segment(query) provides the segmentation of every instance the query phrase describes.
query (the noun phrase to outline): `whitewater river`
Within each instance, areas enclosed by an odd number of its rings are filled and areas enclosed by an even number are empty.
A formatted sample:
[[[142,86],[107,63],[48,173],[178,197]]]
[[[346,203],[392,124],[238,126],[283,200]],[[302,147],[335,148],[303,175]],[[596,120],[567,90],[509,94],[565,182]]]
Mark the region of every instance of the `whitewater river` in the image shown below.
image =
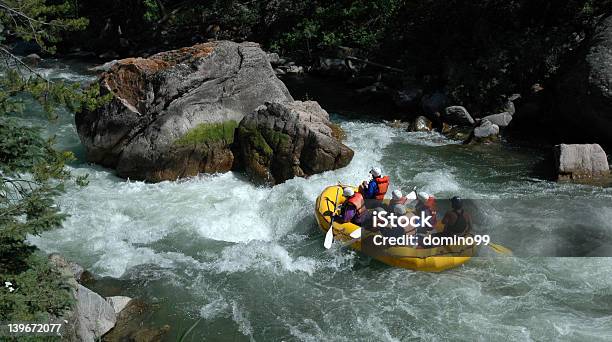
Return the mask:
[[[462,267],[438,274],[423,273],[389,267],[337,246],[326,252],[313,215],[314,201],[323,188],[338,181],[355,184],[365,178],[370,167],[377,164],[392,177],[393,188],[417,186],[442,198],[456,195],[493,201],[480,215],[485,216],[492,239],[527,253],[529,248],[548,249],[603,241],[594,255],[609,254],[609,236],[612,232],[612,189],[548,182],[535,172],[546,159],[545,151],[507,146],[465,147],[436,134],[411,133],[376,122],[347,120],[334,116],[348,134],[346,142],[356,153],[349,167],[303,179],[294,179],[272,188],[256,187],[236,173],[207,175],[181,181],[150,184],[119,179],[109,170],[87,164],[75,130],[72,113],[62,112],[59,120],[47,130],[57,135],[59,147],[75,151],[80,160],[69,168],[76,174],[89,174],[90,184],[86,187],[70,186],[59,200],[62,210],[70,215],[63,227],[30,240],[46,252],[59,252],[87,268],[112,289],[99,288],[103,295],[118,294],[140,297],[155,305],[147,323],[173,327],[167,340],[174,340],[200,319],[186,341],[216,340],[357,341],[527,340],[612,341],[612,258],[596,257],[551,258],[496,258],[487,250]],[[90,81],[79,65],[68,67],[59,64],[50,69],[40,69],[53,77],[73,81]],[[587,250],[569,254],[589,255]],[[32,123],[46,123],[30,117]]]

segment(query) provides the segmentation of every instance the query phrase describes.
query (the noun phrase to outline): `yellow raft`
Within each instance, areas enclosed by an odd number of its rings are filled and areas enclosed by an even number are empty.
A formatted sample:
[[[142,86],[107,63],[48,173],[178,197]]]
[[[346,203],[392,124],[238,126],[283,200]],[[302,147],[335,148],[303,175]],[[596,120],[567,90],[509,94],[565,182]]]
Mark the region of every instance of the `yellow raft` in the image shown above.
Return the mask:
[[[438,272],[453,268],[465,263],[475,254],[476,250],[475,245],[462,245],[458,246],[444,246],[424,249],[414,248],[409,246],[393,247],[384,248],[384,253],[374,253],[369,255],[382,262],[389,265],[413,270],[431,272]],[[329,229],[332,214],[335,210],[334,202],[338,193],[338,208],[346,200],[343,195],[341,185],[327,187],[316,200],[315,213],[318,224],[321,230],[325,233]],[[345,223],[333,222],[334,238],[345,244],[349,244],[351,248],[358,251],[362,251],[362,247],[363,239],[371,239],[373,234],[369,237],[365,237],[362,239],[352,239],[349,234],[360,227],[352,223]]]

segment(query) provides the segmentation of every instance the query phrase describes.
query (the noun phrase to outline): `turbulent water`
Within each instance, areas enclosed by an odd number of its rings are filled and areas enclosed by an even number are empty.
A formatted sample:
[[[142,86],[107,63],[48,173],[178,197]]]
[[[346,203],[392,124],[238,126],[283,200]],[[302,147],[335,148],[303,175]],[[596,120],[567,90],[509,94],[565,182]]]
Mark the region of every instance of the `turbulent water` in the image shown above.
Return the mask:
[[[461,267],[437,275],[392,268],[337,246],[326,252],[313,215],[315,198],[325,186],[338,182],[356,183],[364,179],[371,165],[380,165],[393,179],[393,188],[417,186],[440,197],[460,196],[483,199],[512,199],[508,208],[492,204],[482,211],[493,239],[525,251],[527,247],[552,248],[560,241],[568,244],[568,235],[581,241],[603,239],[612,232],[612,190],[579,185],[557,184],[543,180],[534,173],[547,158],[542,151],[499,146],[466,147],[433,133],[409,133],[383,124],[335,118],[348,134],[347,144],[356,151],[353,162],[346,168],[303,179],[294,179],[272,188],[255,187],[236,173],[201,176],[181,181],[150,184],[119,179],[109,170],[87,164],[74,127],[72,113],[61,113],[60,119],[47,133],[57,134],[59,147],[75,151],[81,160],[70,168],[76,174],[89,174],[89,187],[71,187],[59,200],[62,210],[70,215],[63,227],[30,240],[46,252],[59,252],[85,266],[98,277],[121,288],[112,293],[144,298],[155,305],[147,323],[173,327],[167,340],[174,340],[200,320],[185,340],[297,340],[301,341],[410,340],[539,340],[608,341],[612,339],[612,258],[493,258],[488,250]],[[52,77],[84,82],[92,77],[59,65],[46,70]],[[32,116],[29,121],[43,124]]]

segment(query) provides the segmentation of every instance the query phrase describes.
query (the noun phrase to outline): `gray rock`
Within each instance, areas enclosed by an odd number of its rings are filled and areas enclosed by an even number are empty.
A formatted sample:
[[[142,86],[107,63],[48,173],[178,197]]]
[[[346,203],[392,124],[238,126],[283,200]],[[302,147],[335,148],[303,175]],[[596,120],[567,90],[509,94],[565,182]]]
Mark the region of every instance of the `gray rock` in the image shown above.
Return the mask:
[[[465,107],[461,106],[451,106],[446,108],[442,117],[443,121],[452,125],[470,126],[474,125],[475,122]]]
[[[76,264],[68,262],[60,255],[55,253],[48,256],[49,260],[66,279],[76,303],[71,309],[64,313],[62,319],[66,320],[66,324],[63,328],[63,339],[69,341],[97,341],[116,324],[116,314],[114,309],[106,300],[96,293],[77,283],[73,273]]]
[[[102,75],[99,82],[104,93],[111,93],[113,97],[109,103],[94,111],[84,111],[76,114],[75,121],[80,138],[87,151],[88,160],[117,170],[117,174],[122,177],[151,181],[172,180],[204,172],[209,173],[230,171],[234,158],[230,149],[234,136],[234,130],[244,116],[265,102],[291,101],[292,97],[283,83],[276,77],[265,52],[255,43],[237,43],[226,41],[214,41],[176,50],[159,53],[148,58],[132,58],[120,60],[107,72]]]
[[[480,125],[474,129],[474,136],[481,139],[496,136],[499,134],[499,126],[487,120],[482,120]]]
[[[267,57],[269,62],[272,66],[277,66],[281,64],[281,60],[280,56],[276,53],[267,53]]]
[[[125,296],[114,296],[110,297],[107,297],[106,300],[113,308],[116,314],[119,314],[128,304],[132,299],[132,298]]]
[[[245,117],[238,128],[236,140],[240,150],[239,161],[251,178],[259,182],[270,185],[278,184],[294,177],[303,177],[346,166],[352,159],[354,152],[349,148],[341,143],[342,130],[330,122],[328,113],[320,107],[318,103],[313,101],[294,101],[282,103],[267,103]]]
[[[581,135],[602,143],[612,144],[612,14],[600,22],[593,37],[588,41],[588,49],[575,65],[568,69],[568,73],[564,75],[555,90],[555,100],[562,119],[566,121],[568,127],[580,132]]]
[[[118,63],[118,60],[114,59],[101,65],[89,68],[88,70],[101,73],[102,72],[106,72],[110,71],[111,68]]]
[[[350,68],[355,66],[352,64],[348,64],[346,59],[341,58],[337,58],[319,57],[319,72],[328,73],[345,73],[353,70]]]
[[[556,169],[559,180],[571,180],[575,179],[600,177],[609,175],[610,171],[605,151],[597,144],[561,144],[555,146],[554,151],[555,155]]]
[[[42,59],[38,54],[32,53],[22,58],[22,61],[30,66],[35,67],[42,61]]]
[[[76,308],[78,323],[78,334],[82,341],[96,341],[103,335],[114,327],[116,320],[116,314],[114,309],[106,300],[96,293],[79,284],[76,293]]]
[[[505,112],[503,113],[495,114],[484,117],[483,120],[487,120],[494,124],[495,124],[499,127],[507,127],[512,120],[513,116],[509,113]]]
[[[412,124],[411,126],[411,130],[413,131],[428,132],[432,130],[432,122],[427,118],[423,116],[418,116]]]
[[[290,65],[286,70],[286,73],[291,74],[303,74],[304,72],[304,68],[301,66],[294,65]]]

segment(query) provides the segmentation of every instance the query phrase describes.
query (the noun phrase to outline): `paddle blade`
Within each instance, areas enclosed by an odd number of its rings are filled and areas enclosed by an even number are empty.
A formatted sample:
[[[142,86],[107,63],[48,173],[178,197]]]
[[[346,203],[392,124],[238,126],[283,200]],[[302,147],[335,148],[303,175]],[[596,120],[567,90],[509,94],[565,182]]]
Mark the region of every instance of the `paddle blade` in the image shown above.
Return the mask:
[[[324,246],[326,249],[330,249],[332,245],[333,241],[333,225],[330,225],[330,227],[326,233],[325,237]]]
[[[512,251],[509,249],[501,245],[493,243],[489,243],[488,246],[494,251],[500,254],[511,256],[513,255]]]
[[[358,228],[349,234],[351,238],[355,239],[359,239],[361,236],[361,228]]]

